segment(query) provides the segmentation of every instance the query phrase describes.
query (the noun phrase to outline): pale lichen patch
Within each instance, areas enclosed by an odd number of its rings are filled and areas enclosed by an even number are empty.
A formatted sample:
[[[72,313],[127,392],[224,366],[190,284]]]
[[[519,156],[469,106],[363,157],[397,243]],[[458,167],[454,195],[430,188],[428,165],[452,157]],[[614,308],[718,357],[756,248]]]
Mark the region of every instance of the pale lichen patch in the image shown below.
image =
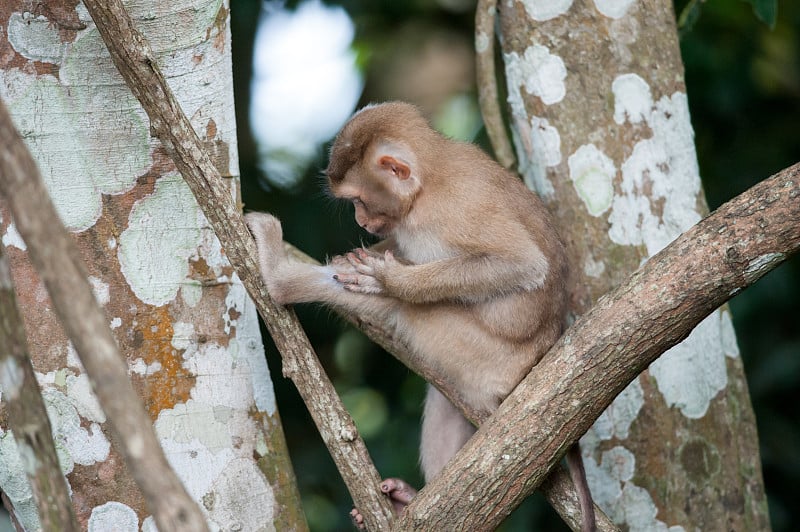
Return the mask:
[[[141,358],[136,358],[129,366],[129,372],[133,374],[144,376],[149,376],[154,374],[162,369],[162,364],[158,361],[148,364]]]
[[[733,358],[737,358],[740,354],[731,315],[728,310],[721,310],[721,333],[722,349],[726,356]]]
[[[602,261],[598,261],[593,258],[589,253],[585,258],[583,271],[588,277],[599,278],[605,271],[605,263]]]
[[[681,531],[682,527],[670,527],[656,518],[658,511],[648,491],[633,483],[636,463],[634,454],[622,446],[616,446],[602,453],[599,465],[595,460],[591,452],[583,452],[587,480],[594,500],[615,523],[627,525],[629,530],[640,532],[650,531],[675,532]]]
[[[715,310],[693,330],[686,339],[666,352],[650,366],[649,371],[668,405],[678,407],[685,417],[698,419],[704,416],[713,398],[727,386],[727,367],[725,361],[726,351],[731,349],[731,338],[725,338],[732,330],[719,310]]]
[[[67,390],[67,395],[80,416],[90,421],[101,423],[106,422],[106,417],[92,389],[89,377],[85,374],[76,375],[65,375],[65,386]]]
[[[562,156],[560,148],[561,140],[557,129],[546,119],[534,116],[530,119],[530,128],[522,124],[518,130],[514,128],[514,140],[518,147],[517,151],[520,155],[520,170],[527,186],[535,191],[544,198],[552,198],[555,193],[554,186],[547,176],[547,168],[560,164]]]
[[[568,162],[570,177],[576,192],[586,206],[587,212],[593,216],[599,216],[610,208],[614,197],[613,180],[616,175],[617,171],[612,160],[593,144],[588,144],[580,147],[569,157]]]
[[[658,252],[684,231],[700,220],[701,216],[697,209],[697,195],[700,190],[700,181],[687,102],[685,94],[677,92],[670,97],[664,97],[656,103],[647,115],[646,121],[653,133],[651,138],[637,142],[632,153],[622,165],[622,180],[619,193],[614,196],[611,212],[608,219],[610,223],[609,236],[613,242],[623,245],[645,245],[649,256]]]
[[[92,97],[78,89],[68,89],[47,78],[38,78],[23,95],[9,104],[9,108],[26,144],[34,157],[53,201],[63,222],[70,230],[80,231],[92,226],[102,213],[101,194],[124,192],[135,184],[136,172],[144,171],[149,161],[149,145],[146,128],[139,117],[123,110],[112,112],[120,104],[109,103],[107,113],[91,113],[93,123],[88,122],[88,114],[71,112],[77,108],[85,108],[88,104],[76,100]],[[138,141],[139,150],[132,149],[113,151],[100,148],[116,142],[126,146]],[[110,141],[107,137],[118,137],[124,134],[124,138]],[[48,102],[43,111],[39,102]]]
[[[600,13],[609,18],[618,19],[624,16],[630,7],[634,2],[634,0],[594,0],[595,6]]]
[[[614,95],[614,119],[617,124],[623,124],[626,120],[633,124],[647,120],[652,110],[653,102],[649,85],[641,77],[634,73],[619,75],[612,83],[612,91]]]
[[[524,7],[529,17],[536,21],[547,21],[567,13],[574,0],[520,0]]]
[[[644,393],[639,380],[635,379],[622,391],[596,421],[590,431],[601,440],[609,440],[613,438],[623,440],[628,437],[631,424],[636,419],[644,404]]]
[[[759,279],[765,274],[773,269],[775,265],[781,262],[787,257],[782,253],[767,253],[756,258],[749,262],[744,271],[744,276],[748,283],[752,283]]]
[[[522,118],[527,122],[523,98],[521,92],[522,86],[529,94],[539,97],[544,104],[551,105],[560,102],[566,94],[566,86],[565,81],[567,73],[563,60],[559,57],[550,53],[548,48],[539,44],[533,44],[526,49],[521,57],[515,52],[504,54],[508,87],[508,100],[515,118]]]
[[[81,418],[74,400],[61,392],[53,388],[46,388],[42,393],[54,435],[62,469],[66,472],[72,471],[74,463],[89,465],[107,460],[110,449],[110,444],[98,423],[92,422],[86,427],[82,426]]]
[[[14,514],[25,530],[39,530],[41,526],[36,505],[25,473],[25,469],[15,440],[11,431],[3,431],[0,427],[0,463],[4,467],[0,467],[0,488],[12,503],[14,508]]]
[[[13,12],[9,18],[6,27],[8,42],[17,53],[29,60],[56,64],[60,63],[68,45],[61,41],[58,26],[42,15],[34,15],[29,12]]]
[[[9,247],[12,246],[24,251],[27,249],[26,245],[20,234],[18,232],[14,224],[10,223],[7,228],[5,233],[2,238],[2,242],[5,247]]]
[[[166,174],[159,179],[152,194],[135,203],[129,216],[128,226],[119,237],[118,254],[121,272],[136,296],[142,301],[152,305],[161,306],[173,300],[189,272],[189,258],[195,253],[200,241],[200,230],[196,224],[198,205],[191,191],[179,174]]]
[[[89,276],[88,279],[95,299],[101,307],[106,305],[110,300],[110,295],[109,284],[104,282],[102,279],[95,276]]]
[[[102,505],[98,506],[93,509],[88,521],[88,532],[106,532],[112,530],[116,532],[138,532],[139,526],[139,521],[135,511],[125,504],[115,501],[110,501]]]
[[[277,410],[272,380],[267,365],[258,325],[258,313],[255,306],[238,277],[235,273],[232,279],[230,290],[225,302],[227,309],[223,316],[224,321],[230,319],[231,310],[236,310],[239,314],[236,323],[236,334],[229,344],[229,348],[234,354],[234,359],[239,360],[248,367],[255,405],[258,410],[271,416],[275,414]]]

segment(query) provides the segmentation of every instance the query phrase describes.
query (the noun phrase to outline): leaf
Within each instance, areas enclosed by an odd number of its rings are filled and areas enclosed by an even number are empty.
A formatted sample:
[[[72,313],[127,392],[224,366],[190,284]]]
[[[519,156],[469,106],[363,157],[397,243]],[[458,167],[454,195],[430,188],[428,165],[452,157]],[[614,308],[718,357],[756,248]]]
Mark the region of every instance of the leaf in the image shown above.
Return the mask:
[[[702,4],[704,3],[704,0],[690,0],[684,7],[678,18],[678,26],[679,38],[682,38],[691,31],[694,25],[699,18]]]
[[[754,12],[759,19],[770,27],[770,29],[774,29],[777,17],[777,0],[743,0],[743,1],[751,4]]]

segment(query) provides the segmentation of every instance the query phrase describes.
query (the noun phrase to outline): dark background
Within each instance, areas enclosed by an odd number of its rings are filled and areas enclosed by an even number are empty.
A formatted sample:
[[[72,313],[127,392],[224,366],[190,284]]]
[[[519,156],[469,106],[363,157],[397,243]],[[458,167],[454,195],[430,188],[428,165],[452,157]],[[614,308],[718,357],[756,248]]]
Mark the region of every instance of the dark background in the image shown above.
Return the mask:
[[[773,173],[800,160],[800,5],[792,1],[781,1],[774,30],[758,19],[748,3],[737,0],[717,0],[704,3],[697,23],[681,39],[688,91],[702,177],[711,210]],[[797,256],[730,302],[758,422],[763,468],[773,528],[778,531],[799,529],[800,511],[795,501],[800,475],[800,412],[796,406],[800,372],[800,263]],[[470,65],[445,71],[451,78],[418,80],[410,94],[392,80],[431,68],[425,61],[470,61],[473,26],[473,5],[468,2],[339,1],[356,23],[356,46],[366,82],[362,103],[402,97],[435,106],[455,90],[474,96]],[[422,484],[417,468],[418,423],[425,384],[391,357],[370,344],[365,338],[319,307],[299,307],[299,313],[312,342],[361,429],[376,465],[383,476],[400,476],[417,485]],[[265,190],[258,164],[258,153],[248,125],[248,116],[253,38],[259,16],[259,1],[232,0],[233,58],[243,195],[246,209],[270,211],[282,219],[286,239],[320,260],[358,245],[365,236],[356,229],[349,209],[335,206],[320,192],[319,170],[325,167],[324,150],[301,183],[292,190]],[[280,374],[280,359],[270,344],[268,354],[280,410],[308,521],[314,530],[348,530],[346,515],[352,503],[293,385]],[[540,499],[534,497],[504,527],[508,530],[558,530],[564,527]],[[686,2],[678,2],[675,9],[680,11]]]

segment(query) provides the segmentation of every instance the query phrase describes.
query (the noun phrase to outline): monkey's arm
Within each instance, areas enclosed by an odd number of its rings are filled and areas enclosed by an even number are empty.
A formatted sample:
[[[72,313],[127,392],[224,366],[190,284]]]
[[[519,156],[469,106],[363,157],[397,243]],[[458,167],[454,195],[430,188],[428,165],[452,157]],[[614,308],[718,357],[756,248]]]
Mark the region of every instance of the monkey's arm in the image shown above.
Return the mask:
[[[350,291],[371,294],[383,294],[413,303],[427,303],[458,300],[473,302],[521,290],[531,290],[542,286],[549,268],[548,260],[535,245],[521,247],[506,253],[492,253],[458,256],[422,264],[405,264],[397,261],[389,251],[380,257],[360,249],[346,255],[356,272],[337,275],[337,279]]]

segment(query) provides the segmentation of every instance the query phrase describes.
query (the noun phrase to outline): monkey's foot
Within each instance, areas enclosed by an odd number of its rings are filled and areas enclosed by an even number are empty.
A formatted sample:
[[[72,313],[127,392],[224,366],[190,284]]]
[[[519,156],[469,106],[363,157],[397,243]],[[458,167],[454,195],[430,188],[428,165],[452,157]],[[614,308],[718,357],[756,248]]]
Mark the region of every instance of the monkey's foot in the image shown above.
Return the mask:
[[[417,493],[417,490],[401,479],[395,478],[389,478],[383,480],[380,485],[381,492],[389,497],[396,515],[400,515]],[[365,530],[364,520],[358,509],[354,508],[350,513],[351,518],[356,527],[360,530]]]
[[[388,478],[383,481],[380,486],[381,491],[390,498],[394,509],[395,513],[399,515],[417,494],[418,491],[401,479],[397,478]]]
[[[282,228],[279,220],[270,214],[257,212],[252,212],[245,215],[245,221],[256,242],[260,257],[263,252],[268,258],[274,256],[281,257],[283,254],[283,241]]]

